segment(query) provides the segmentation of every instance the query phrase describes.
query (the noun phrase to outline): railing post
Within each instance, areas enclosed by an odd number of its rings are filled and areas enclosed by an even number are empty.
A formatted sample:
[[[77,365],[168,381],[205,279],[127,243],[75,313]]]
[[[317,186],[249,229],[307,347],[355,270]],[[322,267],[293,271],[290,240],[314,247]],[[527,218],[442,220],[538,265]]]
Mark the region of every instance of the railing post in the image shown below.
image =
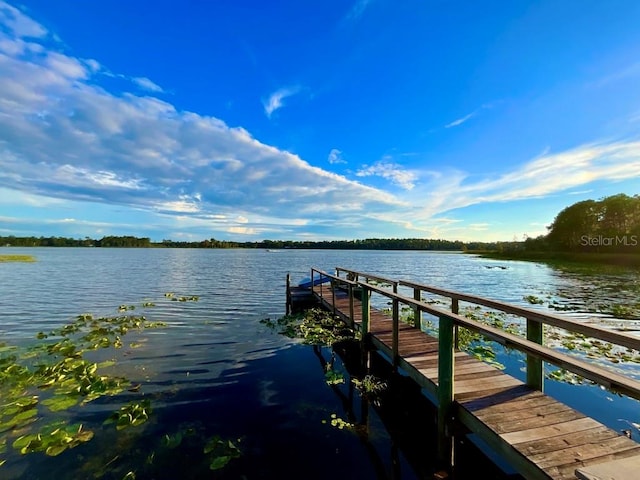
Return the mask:
[[[392,303],[392,362],[393,370],[396,371],[397,369],[399,357],[399,303],[397,298],[393,298]]]
[[[454,348],[453,344],[454,334],[454,324],[453,319],[447,316],[439,316],[439,329],[438,340],[439,344],[438,355],[438,388],[437,392],[438,402],[438,459],[447,466],[451,466],[453,459],[453,448],[452,427],[451,423],[452,417],[452,407],[454,396]]]
[[[422,322],[422,310],[415,306],[413,307],[414,323],[414,327],[421,328]],[[413,298],[417,301],[421,301],[421,290],[417,287],[413,287]]]
[[[335,293],[336,287],[336,281],[332,279],[331,278],[330,284],[331,284],[332,304],[332,313],[335,317],[336,313],[336,297]]]
[[[362,310],[361,333],[361,342],[362,364],[368,367],[368,359],[367,354],[369,338],[370,320],[370,304],[369,291],[366,283],[362,285],[362,298],[361,302]]]
[[[348,286],[349,300],[349,311],[350,323],[350,327],[353,328],[355,323],[354,310],[354,291],[353,284],[349,282]]]
[[[290,273],[287,273],[286,278],[286,315],[289,315],[291,312],[291,302],[290,281]]]
[[[544,389],[544,372],[542,359],[527,353],[526,367],[527,385],[534,389],[538,390],[542,392]],[[527,319],[527,340],[543,345],[543,323],[529,319]]]
[[[452,298],[451,309],[452,313],[458,315],[459,313],[459,300],[456,298]],[[454,348],[458,349],[459,347],[459,327],[458,325],[454,325]]]

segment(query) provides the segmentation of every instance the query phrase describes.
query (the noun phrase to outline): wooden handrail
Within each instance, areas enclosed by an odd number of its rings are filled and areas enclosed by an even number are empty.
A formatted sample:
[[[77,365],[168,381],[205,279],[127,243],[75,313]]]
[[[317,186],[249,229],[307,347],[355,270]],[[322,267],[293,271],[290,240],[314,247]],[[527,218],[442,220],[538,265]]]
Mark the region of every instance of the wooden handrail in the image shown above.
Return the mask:
[[[499,301],[439,288],[409,281],[400,280],[398,284],[458,300],[485,306],[508,313],[524,317],[530,320],[568,330],[588,336],[620,345],[631,349],[640,350],[640,337],[603,328],[597,326],[574,321],[561,316],[542,312],[528,308],[514,305]]]
[[[356,271],[348,269],[341,267],[336,267],[337,276],[341,272],[345,272],[348,274],[355,274],[357,278],[362,277],[368,280],[371,279],[383,283],[388,283],[393,286],[397,286],[399,282],[398,280],[391,279],[372,274],[363,272]]]
[[[599,384],[634,398],[640,399],[640,382],[634,380],[568,355],[564,354],[521,337],[461,316],[423,302],[390,291],[386,289],[367,284],[361,284],[364,289],[372,291],[435,316],[452,320],[456,324],[480,333],[503,345],[525,352],[543,360],[582,376]]]
[[[440,288],[410,281],[402,280],[397,281],[344,268],[338,270],[372,278],[389,283],[412,288],[416,291],[424,291],[447,297],[453,300],[466,302],[484,306],[523,317],[529,320],[571,331],[629,348],[640,351],[640,337],[622,332],[615,331],[593,325],[575,321],[562,316],[531,309],[473,295]],[[414,295],[417,300],[420,296]]]

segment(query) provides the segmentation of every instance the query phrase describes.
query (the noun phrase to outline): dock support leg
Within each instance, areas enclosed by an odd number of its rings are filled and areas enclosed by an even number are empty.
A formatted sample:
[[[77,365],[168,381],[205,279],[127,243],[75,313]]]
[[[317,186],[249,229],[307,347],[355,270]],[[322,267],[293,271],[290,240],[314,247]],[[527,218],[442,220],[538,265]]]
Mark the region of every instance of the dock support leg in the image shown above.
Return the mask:
[[[438,422],[437,426],[438,434],[438,460],[442,463],[444,467],[451,467],[453,464],[453,441],[451,420],[452,418],[452,407],[454,395],[454,324],[453,319],[442,315],[439,319],[439,332],[438,339],[439,343],[438,364],[438,388],[437,392],[438,402]]]
[[[532,355],[527,355],[526,365],[527,385],[539,391],[544,391],[544,376],[543,361],[539,358]],[[543,325],[539,322],[527,319],[527,339],[540,345],[543,345]]]

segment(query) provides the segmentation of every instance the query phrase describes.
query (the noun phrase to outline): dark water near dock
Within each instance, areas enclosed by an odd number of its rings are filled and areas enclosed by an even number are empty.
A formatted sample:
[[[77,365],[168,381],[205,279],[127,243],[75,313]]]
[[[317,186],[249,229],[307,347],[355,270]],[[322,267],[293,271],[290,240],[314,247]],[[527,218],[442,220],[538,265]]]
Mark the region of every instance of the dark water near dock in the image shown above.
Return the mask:
[[[399,479],[427,478],[435,457],[431,413],[416,390],[399,378],[389,379],[398,387],[380,410],[365,404],[350,384],[327,386],[322,363],[332,356],[331,350],[310,347],[272,332],[259,321],[265,318],[277,319],[285,313],[285,278],[289,272],[294,282],[307,277],[312,266],[330,271],[339,266],[396,278],[407,279],[601,323],[614,328],[639,328],[633,310],[639,307],[640,281],[638,272],[588,273],[563,272],[537,263],[491,260],[455,253],[310,250],[252,250],[45,248],[30,249],[10,248],[2,253],[35,255],[37,263],[0,263],[0,343],[25,346],[36,343],[35,334],[59,328],[80,314],[117,315],[118,305],[137,305],[133,313],[167,323],[167,327],[128,333],[117,353],[117,372],[140,386],[140,390],[102,398],[59,414],[95,431],[93,440],[52,458],[41,453],[21,455],[8,443],[0,452],[0,479],[124,478],[131,471],[138,478],[296,479],[300,478]],[[636,440],[640,413],[639,403],[591,386],[574,386],[548,381],[546,391],[617,430],[630,429]],[[102,425],[105,418],[129,401],[150,398],[153,410],[147,423],[117,432],[112,425]],[[222,470],[210,471],[202,440],[216,436],[236,442],[242,454]],[[331,414],[354,423],[366,423],[367,428],[341,429],[330,426]],[[501,357],[516,376],[524,377],[518,361],[505,352]],[[168,291],[178,296],[198,295],[198,302],[177,302],[164,296]],[[163,443],[164,437],[175,438],[179,433],[183,439],[176,448]],[[640,367],[617,365],[640,379]],[[420,446],[413,439],[412,428],[420,429]],[[348,366],[337,356],[336,368],[346,371]],[[540,299],[543,303],[531,305],[525,297]],[[155,307],[141,308],[144,301],[155,302]]]

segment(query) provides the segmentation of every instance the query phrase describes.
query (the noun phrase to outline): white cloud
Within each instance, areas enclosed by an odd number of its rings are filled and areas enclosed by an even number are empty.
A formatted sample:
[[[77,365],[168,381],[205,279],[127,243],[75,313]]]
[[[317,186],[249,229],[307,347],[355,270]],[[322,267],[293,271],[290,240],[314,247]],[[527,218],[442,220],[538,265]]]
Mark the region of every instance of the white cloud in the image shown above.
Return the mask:
[[[16,8],[0,0],[0,25],[4,25],[9,31],[9,33],[18,38],[33,37],[42,37],[47,34],[47,30],[41,25],[33,20]]]
[[[149,79],[145,77],[133,77],[132,80],[136,85],[142,89],[150,92],[161,93],[165,90],[164,89]]]
[[[347,163],[342,156],[342,152],[340,150],[333,148],[330,152],[328,156],[328,161],[330,164],[334,164]]]
[[[292,96],[300,92],[300,87],[286,87],[278,90],[270,95],[269,98],[264,101],[263,100],[263,104],[266,115],[270,118],[274,111],[278,110],[284,106],[283,100],[288,97]]]
[[[471,179],[462,171],[449,171],[418,190],[412,198],[423,205],[421,218],[427,219],[444,212],[482,203],[514,201],[538,198],[583,187],[595,181],[621,181],[629,179],[640,178],[640,141],[606,143],[583,145],[571,150],[557,153],[548,152],[496,178],[486,179]]]
[[[255,218],[263,218],[265,223],[300,226],[314,220],[330,219],[333,214],[327,207],[336,204],[371,213],[398,208],[403,203],[393,195],[310,165],[298,156],[261,143],[242,128],[232,128],[220,119],[177,110],[172,104],[148,95],[114,94],[99,86],[100,76],[110,74],[97,61],[75,58],[53,48],[49,37],[35,42],[26,56],[22,53],[0,55],[0,187],[33,198],[55,198],[71,202],[98,202],[114,205],[123,205],[157,214],[177,214],[199,217],[206,223],[215,218],[239,218],[232,226],[244,225],[247,233],[255,226]],[[286,97],[299,91],[293,87],[276,92],[268,103],[267,113],[272,113]],[[18,42],[18,38],[0,30],[0,42]],[[355,203],[344,202],[345,197],[358,199]],[[46,31],[31,24],[30,31]]]
[[[406,190],[410,190],[414,188],[417,176],[414,172],[403,169],[403,168],[390,160],[390,159],[386,157],[370,166],[366,166],[360,169],[356,172],[356,176],[361,177],[374,176],[378,176],[388,180]]]
[[[445,128],[450,128],[461,125],[470,119],[474,117],[477,113],[476,111],[473,112],[465,116],[453,121],[445,126]]]

